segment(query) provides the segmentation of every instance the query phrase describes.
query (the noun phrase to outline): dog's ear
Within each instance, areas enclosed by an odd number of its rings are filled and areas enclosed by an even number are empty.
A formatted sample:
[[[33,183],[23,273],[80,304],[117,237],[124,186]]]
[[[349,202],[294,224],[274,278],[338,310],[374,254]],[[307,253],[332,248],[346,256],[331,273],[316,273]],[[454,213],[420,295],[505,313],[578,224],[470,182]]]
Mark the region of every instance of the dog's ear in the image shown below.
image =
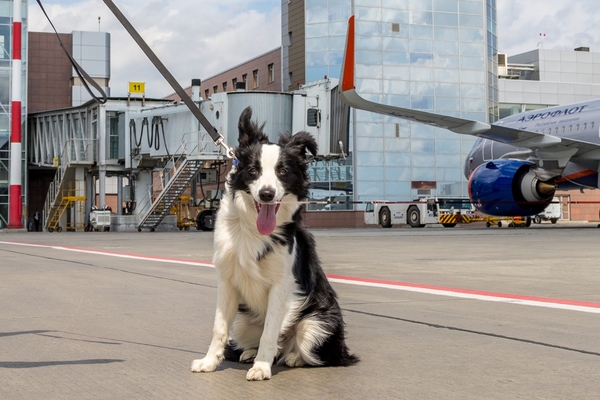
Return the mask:
[[[259,127],[256,123],[251,120],[252,115],[252,111],[251,107],[245,108],[240,116],[238,127],[239,133],[238,142],[240,146],[245,146],[257,143],[262,143],[264,144],[268,143],[268,136],[263,132],[264,124]]]
[[[295,150],[298,155],[308,160],[308,156],[305,152],[310,152],[313,156],[317,156],[317,144],[315,140],[312,135],[305,131],[301,131],[294,135],[288,134],[281,135],[279,141],[279,145],[283,147],[288,149]]]

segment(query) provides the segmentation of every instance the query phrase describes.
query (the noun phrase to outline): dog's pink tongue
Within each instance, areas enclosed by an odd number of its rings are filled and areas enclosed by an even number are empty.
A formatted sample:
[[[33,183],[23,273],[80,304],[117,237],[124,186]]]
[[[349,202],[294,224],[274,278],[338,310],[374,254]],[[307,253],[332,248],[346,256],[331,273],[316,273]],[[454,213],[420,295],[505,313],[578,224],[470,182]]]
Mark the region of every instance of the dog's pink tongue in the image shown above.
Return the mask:
[[[257,220],[257,227],[259,232],[264,235],[270,235],[274,230],[276,226],[276,214],[277,208],[276,204],[261,204],[260,211]]]

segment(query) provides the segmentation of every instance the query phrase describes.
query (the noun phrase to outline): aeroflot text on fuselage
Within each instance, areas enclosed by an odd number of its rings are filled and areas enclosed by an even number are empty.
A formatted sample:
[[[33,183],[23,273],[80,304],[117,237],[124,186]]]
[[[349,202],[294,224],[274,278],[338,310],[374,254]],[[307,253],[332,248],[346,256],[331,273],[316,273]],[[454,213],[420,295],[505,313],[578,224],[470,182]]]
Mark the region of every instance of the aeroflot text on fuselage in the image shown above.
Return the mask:
[[[581,105],[583,106],[578,106],[562,110],[548,111],[535,114],[531,114],[526,116],[521,117],[517,122],[527,122],[535,120],[539,118],[540,119],[552,118],[560,116],[569,115],[580,113],[583,109],[587,107],[587,105]]]

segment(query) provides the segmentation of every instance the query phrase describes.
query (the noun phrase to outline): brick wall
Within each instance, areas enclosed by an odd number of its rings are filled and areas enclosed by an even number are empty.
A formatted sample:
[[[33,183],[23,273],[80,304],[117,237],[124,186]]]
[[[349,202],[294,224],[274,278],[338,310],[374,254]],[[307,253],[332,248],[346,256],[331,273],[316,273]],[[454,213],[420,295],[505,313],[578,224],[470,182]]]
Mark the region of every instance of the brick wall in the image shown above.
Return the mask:
[[[28,45],[28,113],[68,107],[72,105],[71,79],[72,67],[66,55],[60,46],[55,33],[29,32]],[[61,40],[67,49],[72,49],[72,36],[68,34],[59,34]]]

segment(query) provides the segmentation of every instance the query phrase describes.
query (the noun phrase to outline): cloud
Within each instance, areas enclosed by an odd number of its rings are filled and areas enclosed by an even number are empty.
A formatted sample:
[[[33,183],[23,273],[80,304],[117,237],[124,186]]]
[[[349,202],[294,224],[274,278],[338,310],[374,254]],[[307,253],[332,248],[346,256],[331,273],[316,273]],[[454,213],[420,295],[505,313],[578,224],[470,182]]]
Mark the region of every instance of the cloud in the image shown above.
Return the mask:
[[[560,50],[572,50],[577,47],[583,46],[590,47],[591,51],[600,52],[600,29],[597,22],[600,18],[600,10],[597,5],[597,0],[580,0],[573,2],[566,2],[562,0],[532,0],[528,1],[514,0],[498,0],[498,28],[499,52],[506,53],[512,55],[540,48]],[[542,45],[540,33],[546,34]]]
[[[188,0],[175,2],[170,0],[123,0],[114,2],[183,87],[189,86],[192,78],[205,79],[281,45],[281,19],[280,2],[275,0],[244,1],[240,0],[222,0],[215,2]],[[111,33],[111,96],[124,96],[127,92],[127,81],[146,81],[146,97],[163,97],[174,92],[102,1],[88,0],[61,5],[42,2],[59,33],[69,33],[76,30],[99,31],[98,17],[100,17],[100,30]],[[34,1],[29,6],[29,31],[47,31],[52,30]]]

